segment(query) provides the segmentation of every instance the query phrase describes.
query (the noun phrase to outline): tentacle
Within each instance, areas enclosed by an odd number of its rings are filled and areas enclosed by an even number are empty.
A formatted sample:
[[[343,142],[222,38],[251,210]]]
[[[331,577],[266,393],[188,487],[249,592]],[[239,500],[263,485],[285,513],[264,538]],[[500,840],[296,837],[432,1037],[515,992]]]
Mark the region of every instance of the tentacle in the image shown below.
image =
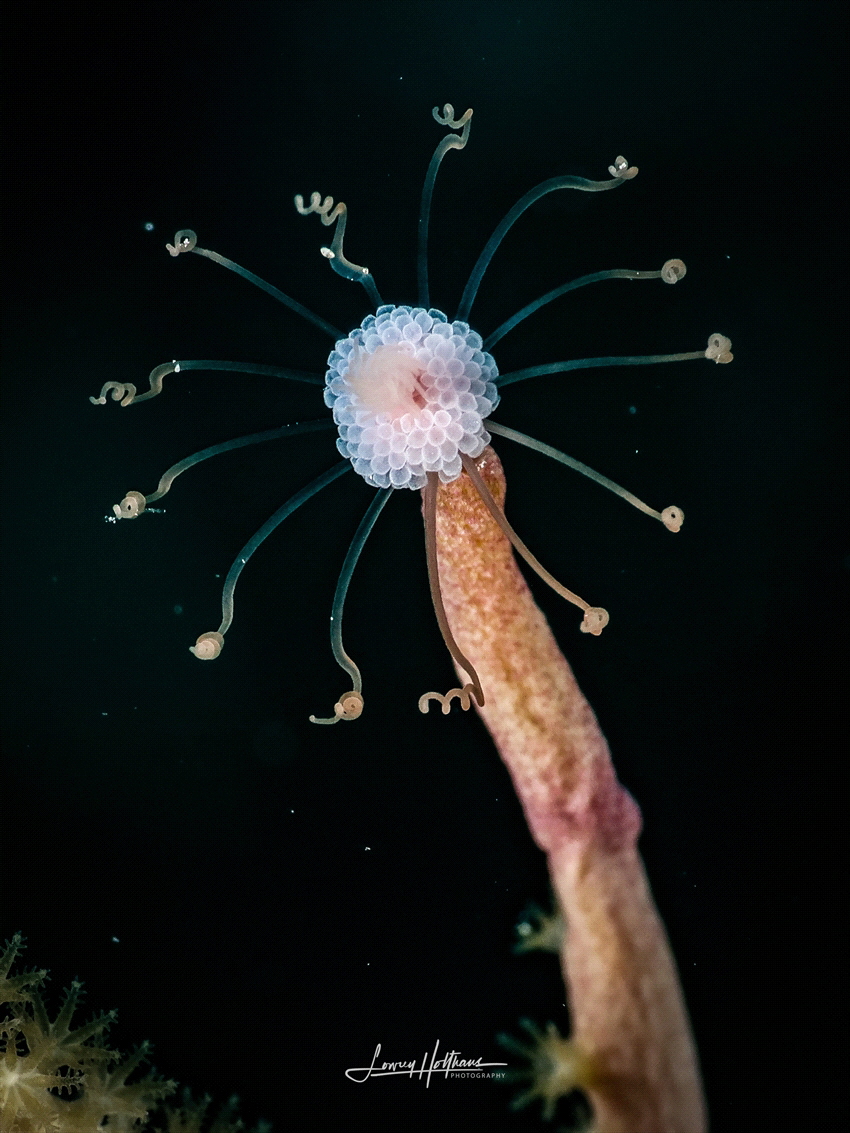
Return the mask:
[[[359,668],[345,650],[342,639],[342,622],[345,600],[353,572],[368,537],[373,527],[394,489],[381,489],[376,495],[358,527],[343,563],[334,596],[331,617],[331,644],[334,657],[340,666],[352,679],[354,686],[352,690],[344,694],[334,706],[334,717],[320,719],[312,714],[309,718],[311,722],[319,724],[334,724],[342,720],[353,720],[361,715],[363,708],[362,681]]]
[[[361,283],[366,289],[376,309],[384,304],[368,268],[364,266],[356,265],[344,256],[343,243],[348,211],[345,203],[340,201],[334,206],[334,199],[328,195],[323,201],[320,193],[312,192],[309,205],[305,206],[302,195],[297,194],[294,199],[296,210],[302,215],[318,214],[325,227],[336,223],[336,227],[330,247],[323,246],[320,251],[330,262],[333,269],[344,278]],[[345,337],[340,334],[336,337]]]
[[[707,348],[703,350],[671,354],[658,354],[642,356],[617,356],[569,360],[545,364],[503,374],[496,379],[496,383],[499,388],[530,378],[553,373],[559,373],[588,368],[600,368],[625,365],[643,365],[707,359],[720,364],[726,364],[732,361],[731,340],[721,334],[713,334],[709,339]]]
[[[475,265],[464,290],[456,318],[467,322],[483,276],[493,256],[507,233],[519,217],[533,204],[548,193],[563,189],[572,189],[589,192],[599,192],[617,188],[638,174],[637,167],[629,167],[623,156],[617,156],[614,165],[610,166],[611,180],[603,181],[593,181],[571,175],[550,179],[538,185],[525,194],[504,217],[486,244]]]
[[[460,700],[462,710],[467,711],[471,704],[470,696],[477,696],[477,692],[473,685],[468,684],[460,688],[454,688],[443,694],[433,691],[423,694],[418,700],[419,711],[425,714],[429,711],[429,702],[436,699],[441,705],[443,714],[448,715],[451,708],[451,702],[454,698]]]
[[[320,718],[311,714],[308,719],[315,724],[330,725],[342,721],[349,721],[359,718],[363,711],[364,701],[362,694],[357,689],[344,693],[334,706],[334,717]]]
[[[453,689],[444,695],[434,692],[424,694],[419,701],[420,712],[427,712],[430,700],[435,698],[441,702],[444,715],[449,712],[451,699],[460,698],[462,710],[468,710],[472,694],[480,708],[485,702],[478,675],[471,663],[460,650],[449,626],[440,591],[436,530],[436,503],[439,480],[437,473],[428,471],[426,485],[423,491],[423,506],[427,565],[431,595],[439,627],[446,645],[456,664],[467,672],[471,681],[460,689]]]
[[[490,351],[494,345],[520,322],[547,304],[563,295],[592,283],[614,279],[643,280],[661,279],[667,284],[674,284],[686,275],[686,268],[682,260],[672,259],[665,262],[659,271],[642,271],[627,269],[613,269],[585,275],[552,290],[528,304],[501,325],[485,339],[483,349]]]
[[[227,575],[222,594],[222,619],[217,631],[209,631],[201,635],[190,649],[198,658],[204,660],[213,659],[219,655],[224,643],[224,636],[232,623],[234,614],[234,594],[237,581],[249,559],[270,534],[279,526],[282,521],[304,503],[351,468],[350,461],[342,461],[315,479],[285,502],[259,529],[237,555]]]
[[[639,510],[663,523],[668,530],[676,532],[680,529],[684,520],[684,513],[679,507],[669,506],[659,512],[652,508],[626,489],[586,465],[555,448],[525,434],[498,424],[488,418],[487,429],[494,433],[505,437],[553,459],[575,470],[616,494]]]
[[[318,327],[335,340],[345,336],[343,332],[329,323],[277,288],[235,262],[213,251],[197,246],[197,236],[193,230],[181,230],[176,233],[173,244],[166,245],[170,254],[174,257],[189,251],[211,260],[241,276]]]
[[[170,374],[194,370],[233,372],[282,378],[320,386],[325,384],[323,376],[301,371],[255,363],[247,363],[218,360],[199,360],[179,361],[175,360],[155,367],[149,375],[149,390],[142,394],[137,394],[137,387],[132,383],[120,383],[116,381],[109,381],[104,384],[98,397],[89,396],[91,404],[106,404],[106,394],[111,391],[112,398],[124,407],[142,402],[158,395],[163,391],[163,379]]]
[[[462,129],[461,135],[449,134],[438,143],[428,168],[423,186],[419,222],[417,272],[418,278],[419,305],[427,310],[430,306],[427,251],[431,204],[438,169],[446,153],[451,149],[463,149],[467,144],[473,110],[469,109],[458,119],[454,119],[454,107],[446,103],[441,116],[438,107],[433,107],[432,114],[436,121],[452,130]]]
[[[269,430],[247,435],[214,445],[189,456],[171,466],[161,477],[156,491],[146,496],[136,491],[129,491],[120,504],[113,505],[113,512],[117,518],[132,519],[145,512],[146,506],[167,494],[176,478],[190,468],[214,456],[258,443],[279,439],[285,436],[328,429],[334,427],[333,419],[322,419],[316,421],[296,423]]]
[[[512,528],[479,472],[473,459],[462,453],[461,458],[465,470],[486,506],[516,550],[528,564],[554,591],[585,613],[580,628],[582,632],[598,636],[609,622],[609,614],[604,608],[591,606],[577,595],[565,587],[543,567]]]

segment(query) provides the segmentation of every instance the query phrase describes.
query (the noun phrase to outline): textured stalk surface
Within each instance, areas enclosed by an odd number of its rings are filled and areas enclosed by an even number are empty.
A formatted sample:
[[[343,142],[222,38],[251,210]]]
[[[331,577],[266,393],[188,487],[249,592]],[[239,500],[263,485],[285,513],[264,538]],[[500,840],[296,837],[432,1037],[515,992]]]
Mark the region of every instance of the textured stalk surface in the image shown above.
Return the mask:
[[[509,544],[465,474],[438,490],[437,535],[440,582],[448,620],[460,647],[476,666],[487,702],[479,712],[509,770],[536,843],[547,854],[551,880],[567,925],[561,959],[573,1029],[571,1037],[582,1069],[580,1085],[593,1104],[595,1133],[704,1133],[706,1118],[695,1049],[673,957],[662,923],[653,902],[636,843],[642,822],[637,804],[617,781],[606,741],[518,567]],[[498,502],[504,504],[505,480],[497,455],[488,448],[475,463]]]

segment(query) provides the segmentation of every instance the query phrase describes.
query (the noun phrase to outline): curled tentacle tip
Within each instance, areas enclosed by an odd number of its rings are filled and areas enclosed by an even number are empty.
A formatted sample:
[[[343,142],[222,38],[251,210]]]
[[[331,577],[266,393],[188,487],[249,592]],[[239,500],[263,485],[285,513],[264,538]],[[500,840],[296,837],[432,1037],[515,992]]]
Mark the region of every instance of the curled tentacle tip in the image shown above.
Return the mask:
[[[590,607],[585,611],[583,620],[580,626],[581,632],[599,636],[609,621],[609,616],[608,611],[603,608],[595,607]]]
[[[191,652],[200,660],[213,660],[219,656],[223,647],[224,641],[224,636],[217,631],[210,631],[200,635],[197,640],[194,646],[189,647]]]
[[[309,215],[316,211],[320,211],[322,203],[321,193],[313,192],[310,198],[310,205],[304,206],[304,197],[300,194],[296,194],[294,198],[295,207],[299,214],[304,215]],[[330,203],[332,206],[332,199]]]
[[[131,383],[121,383],[114,381],[109,381],[104,384],[98,397],[90,396],[89,400],[93,404],[106,404],[107,399],[106,394],[111,391],[111,396],[114,401],[118,401],[124,406],[131,404],[136,396],[137,389],[135,385]]]
[[[472,116],[473,112],[472,108],[468,108],[459,119],[455,119],[454,112],[454,106],[448,103],[444,105],[442,115],[437,107],[432,108],[432,114],[434,118],[439,124],[448,126],[453,129],[459,128],[465,125]]]
[[[339,202],[334,210],[334,198],[328,195],[323,200],[320,192],[312,192],[309,205],[305,206],[303,196],[298,193],[294,198],[296,210],[302,215],[309,215],[313,213],[317,213],[325,226],[329,226],[335,222],[339,216],[348,212],[344,202]]]
[[[476,701],[482,706],[484,702],[483,697],[478,695],[472,685],[467,685],[462,688],[455,688],[444,694],[433,691],[423,694],[419,699],[418,704],[420,712],[427,714],[429,710],[431,700],[437,700],[441,705],[442,714],[448,715],[451,709],[451,702],[455,699],[459,700],[463,711],[468,711],[471,701],[471,695],[475,696]]]
[[[175,235],[173,244],[167,242],[166,246],[171,256],[176,257],[182,253],[191,251],[197,245],[197,238],[196,233],[192,230],[179,230]]]
[[[615,159],[615,163],[607,168],[613,178],[623,180],[634,178],[638,173],[638,168],[633,166],[629,166],[627,161],[622,155],[618,155]]]
[[[359,692],[352,690],[343,695],[334,706],[334,716],[329,718],[319,718],[313,715],[309,717],[310,722],[318,724],[335,724],[341,720],[348,721],[359,718],[362,713],[364,705],[363,697]]]
[[[137,517],[145,510],[146,504],[146,497],[142,494],[136,491],[129,491],[122,500],[120,504],[113,505],[113,512],[118,519],[132,519]]]
[[[661,276],[663,281],[669,284],[675,284],[685,276],[686,272],[686,266],[682,260],[678,259],[670,259],[663,264],[661,271]]]
[[[678,532],[684,521],[684,513],[680,508],[673,506],[667,506],[661,513],[661,520],[665,527],[672,532]]]
[[[709,337],[707,349],[705,351],[705,357],[719,364],[726,364],[732,361],[734,356],[731,352],[731,340],[726,336],[715,333]]]

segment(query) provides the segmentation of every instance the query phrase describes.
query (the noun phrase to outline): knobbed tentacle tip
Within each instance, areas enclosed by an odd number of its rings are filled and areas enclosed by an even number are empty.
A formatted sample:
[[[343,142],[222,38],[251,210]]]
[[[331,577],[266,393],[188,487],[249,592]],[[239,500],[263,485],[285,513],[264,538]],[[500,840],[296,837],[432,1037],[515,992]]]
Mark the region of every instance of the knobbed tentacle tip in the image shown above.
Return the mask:
[[[202,634],[198,637],[194,646],[189,647],[194,656],[200,660],[212,660],[217,658],[220,654],[224,644],[224,636],[217,631],[210,631]]]
[[[585,611],[583,620],[580,626],[581,632],[599,636],[609,621],[609,614],[604,608],[592,607]]]
[[[171,256],[175,257],[183,253],[191,251],[197,245],[197,238],[196,233],[192,230],[179,230],[175,235],[173,244],[167,242],[166,246]]]
[[[709,337],[708,344],[705,354],[706,359],[715,361],[718,364],[727,364],[731,362],[734,356],[731,351],[731,340],[726,336],[715,333]]]
[[[334,716],[329,718],[319,718],[313,715],[308,716],[311,723],[330,725],[342,721],[350,721],[359,718],[363,711],[364,703],[362,695],[354,689],[343,695],[334,706]]]
[[[684,513],[680,508],[673,506],[667,506],[661,513],[661,521],[668,530],[672,532],[678,532],[684,521]]]
[[[129,491],[122,500],[120,504],[113,505],[113,512],[118,519],[133,519],[138,517],[145,509],[146,505],[146,498],[143,494],[136,491]]]
[[[678,259],[670,259],[665,262],[661,270],[661,277],[664,282],[670,284],[675,284],[685,276],[686,272],[686,266],[682,260]]]
[[[114,381],[109,381],[104,384],[98,397],[90,396],[89,399],[92,404],[99,405],[105,405],[107,400],[106,395],[111,391],[112,400],[120,402],[123,407],[132,403],[136,396],[137,388],[133,383],[121,383]]]
[[[621,180],[632,179],[638,174],[638,167],[629,166],[627,161],[622,155],[618,155],[615,159],[615,163],[607,168],[613,178]]]

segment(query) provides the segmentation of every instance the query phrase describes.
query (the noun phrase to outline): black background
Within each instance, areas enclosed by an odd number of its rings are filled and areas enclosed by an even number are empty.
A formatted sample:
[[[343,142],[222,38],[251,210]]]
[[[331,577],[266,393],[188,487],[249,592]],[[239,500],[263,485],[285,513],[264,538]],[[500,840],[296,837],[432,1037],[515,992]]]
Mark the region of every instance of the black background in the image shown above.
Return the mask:
[[[291,197],[317,190],[348,203],[347,256],[370,267],[388,302],[415,302],[416,224],[423,173],[441,135],[430,107],[475,108],[469,146],[444,160],[432,211],[432,302],[452,313],[480,246],[512,203],[536,182],[567,172],[599,179],[619,152],[641,171],[615,194],[553,193],[516,225],[486,275],[471,321],[484,334],[536,295],[582,273],[613,267],[655,268],[674,255],[689,265],[681,285],[604,283],[558,301],[514,331],[494,350],[502,372],[560,358],[700,349],[714,330],[732,337],[735,363],[592,370],[512,386],[494,416],[580,458],[659,507],[675,502],[688,516],[677,537],[576,475],[502,440],[510,517],[537,555],[568,585],[613,615],[601,639],[579,635],[576,612],[531,583],[611,743],[618,774],[644,808],[643,855],[677,956],[697,1036],[715,1130],[776,1129],[808,1113],[828,1066],[798,1074],[813,1033],[811,975],[831,980],[837,957],[827,936],[804,964],[833,851],[826,808],[842,747],[829,727],[845,551],[840,546],[846,365],[838,346],[837,199],[845,159],[837,123],[838,6],[827,3],[358,3],[128,4],[104,17],[81,5],[7,8],[8,217],[4,352],[4,711],[0,938],[24,930],[30,963],[51,967],[53,995],[80,975],[92,1010],[118,1007],[117,1046],[153,1039],[157,1069],[288,1129],[533,1129],[541,1111],[510,1112],[510,1089],[487,1082],[346,1081],[344,1069],[380,1057],[418,1059],[435,1045],[492,1061],[505,1058],[494,1039],[523,1016],[569,1028],[555,959],[511,956],[512,926],[530,899],[546,904],[548,880],[502,766],[477,717],[418,714],[417,696],[453,679],[428,599],[418,498],[403,491],[390,501],[356,571],[346,614],[346,643],[363,670],[367,708],[360,722],[319,730],[306,717],[327,712],[345,685],[326,640],[337,569],[372,492],[350,475],[287,520],[244,571],[224,655],[200,665],[186,647],[217,623],[220,582],[238,548],[281,502],[336,460],[331,432],[239,451],[184,475],[156,515],[116,525],[103,520],[128,488],[149,492],[174,460],[228,437],[327,412],[312,387],[200,372],[170,379],[160,399],[128,409],[88,403],[106,379],[144,383],[152,366],[175,357],[252,360],[322,372],[328,339],[245,282],[197,257],[169,258],[163,245],[183,226],[348,331],[368,311],[365,293],[334,275],[317,251],[328,231],[295,213]]]

